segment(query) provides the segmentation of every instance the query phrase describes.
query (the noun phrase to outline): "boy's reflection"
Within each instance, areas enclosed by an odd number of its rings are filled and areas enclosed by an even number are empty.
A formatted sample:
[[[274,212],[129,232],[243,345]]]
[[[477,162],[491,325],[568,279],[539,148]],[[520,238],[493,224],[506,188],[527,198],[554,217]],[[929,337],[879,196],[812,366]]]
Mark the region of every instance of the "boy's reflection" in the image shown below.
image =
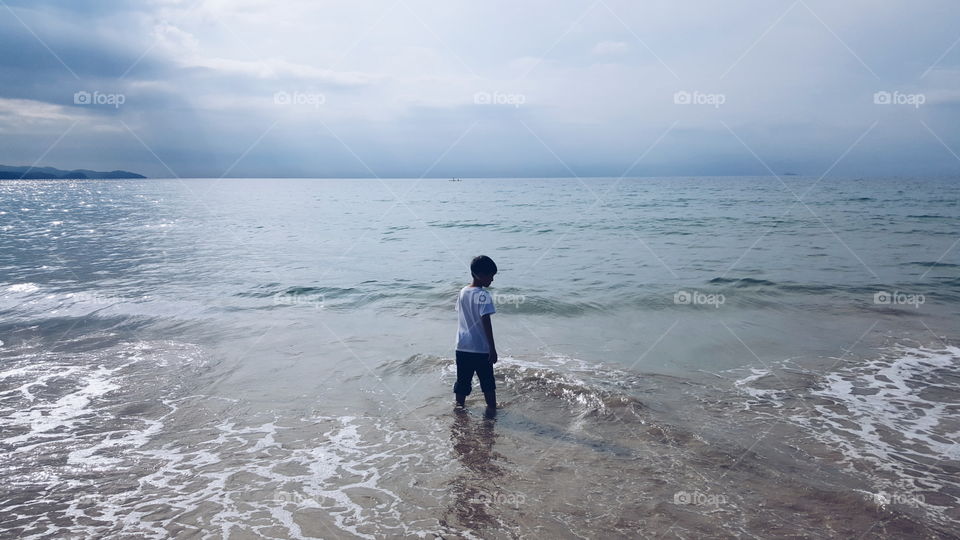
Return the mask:
[[[454,478],[451,483],[454,499],[452,510],[460,525],[475,529],[497,523],[491,513],[496,511],[496,494],[500,489],[495,483],[496,479],[504,474],[504,469],[495,463],[495,458],[503,457],[494,451],[496,410],[489,410],[482,419],[474,420],[467,411],[461,409],[454,412],[454,420],[451,427],[451,438],[455,455],[463,466],[463,472]]]

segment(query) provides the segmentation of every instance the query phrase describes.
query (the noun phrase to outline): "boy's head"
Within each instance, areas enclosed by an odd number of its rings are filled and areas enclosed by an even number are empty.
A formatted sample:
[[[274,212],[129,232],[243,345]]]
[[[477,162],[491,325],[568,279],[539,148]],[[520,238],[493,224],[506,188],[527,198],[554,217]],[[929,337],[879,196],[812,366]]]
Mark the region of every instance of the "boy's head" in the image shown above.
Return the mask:
[[[471,263],[470,268],[475,284],[484,287],[488,286],[493,282],[493,277],[498,271],[497,266],[489,256],[481,255],[474,258]]]

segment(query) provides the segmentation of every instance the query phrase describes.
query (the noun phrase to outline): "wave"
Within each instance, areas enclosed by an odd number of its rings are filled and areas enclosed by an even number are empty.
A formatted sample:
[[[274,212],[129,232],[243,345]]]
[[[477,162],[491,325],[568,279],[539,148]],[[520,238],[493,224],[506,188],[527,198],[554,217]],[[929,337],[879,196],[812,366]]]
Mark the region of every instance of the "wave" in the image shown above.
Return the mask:
[[[233,296],[243,298],[285,298],[319,296],[335,298],[348,296],[359,292],[359,289],[351,287],[345,288],[335,287],[289,286],[285,287],[278,283],[269,283],[259,286],[251,291],[235,293]]]
[[[721,286],[720,290],[728,288],[763,291],[761,290],[797,293],[823,293],[844,292],[856,294],[871,293],[876,292],[880,286],[873,287],[865,286],[834,285],[821,283],[817,284],[786,281],[777,282],[768,280],[745,277],[741,278],[729,278],[717,277],[706,282],[713,285]]]
[[[885,283],[858,285],[815,283],[803,283],[788,281],[774,281],[752,278],[731,278],[719,277],[710,279],[707,283],[718,287],[717,291],[722,292],[726,289],[735,289],[751,292],[770,294],[789,293],[816,294],[833,294],[837,293],[863,297],[870,297],[879,291],[910,291],[918,293],[925,293],[932,290],[931,283],[936,281],[937,285],[960,286],[960,279],[932,276],[922,281],[893,284]],[[950,291],[938,290],[937,294],[928,294],[931,298],[951,295]],[[911,265],[926,265],[929,263],[903,263]],[[960,266],[948,264],[941,265],[947,268]]]
[[[657,381],[670,376],[656,375],[642,375],[610,367],[593,364],[570,357],[554,355],[535,359],[510,356],[501,356],[495,368],[498,378],[514,393],[520,396],[534,396],[562,402],[577,409],[580,413],[599,416],[622,415],[639,416],[646,407],[638,395],[655,387]],[[386,362],[377,368],[378,373],[387,376],[419,376],[429,373],[442,374],[451,384],[455,380],[456,366],[453,358],[419,354],[403,359]]]
[[[928,262],[922,261],[915,261],[911,262],[901,263],[902,266],[918,266],[930,268],[960,268],[960,264],[956,264],[943,262],[939,261],[932,261]]]
[[[36,324],[69,326],[82,319],[99,328],[112,326],[133,330],[155,325],[166,327],[214,319],[225,313],[283,310],[327,310],[334,313],[367,310],[404,316],[409,314],[454,315],[456,294],[464,284],[445,282],[419,282],[399,280],[368,280],[349,286],[328,286],[270,282],[243,290],[195,298],[177,298],[149,295],[138,297],[111,295],[109,291],[65,291],[32,282],[9,285],[0,297],[0,319],[10,324]],[[917,311],[903,306],[874,304],[874,295],[882,291],[922,294],[926,304],[947,304],[960,299],[960,277],[931,275],[915,283],[855,285],[782,281],[751,277],[714,277],[701,286],[693,285],[667,289],[664,284],[642,285],[627,282],[627,275],[621,283],[581,282],[576,293],[558,295],[541,288],[494,287],[490,289],[498,313],[510,316],[541,316],[557,318],[600,317],[614,312],[641,311],[645,312],[711,310],[715,305],[683,303],[675,297],[683,291],[724,296],[723,305],[733,309],[788,310],[822,309],[836,298],[820,299],[828,296],[849,298],[851,302],[841,309],[882,311],[889,314],[907,316],[918,315]],[[941,262],[942,269],[953,269],[956,265]],[[910,262],[919,267],[927,263]]]
[[[774,282],[762,279],[748,278],[730,278],[716,277],[707,282],[711,284],[729,285],[738,288],[742,288],[766,286],[777,286],[778,284]]]
[[[472,228],[495,227],[499,224],[496,223],[482,223],[462,221],[453,221],[447,222],[431,221],[426,223],[430,226],[441,228]]]

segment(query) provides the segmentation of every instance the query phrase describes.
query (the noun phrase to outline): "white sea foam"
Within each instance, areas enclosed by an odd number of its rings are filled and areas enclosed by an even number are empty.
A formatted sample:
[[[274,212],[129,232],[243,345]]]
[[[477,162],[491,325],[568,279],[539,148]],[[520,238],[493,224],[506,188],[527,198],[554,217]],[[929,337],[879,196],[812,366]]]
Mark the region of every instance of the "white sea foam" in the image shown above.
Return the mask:
[[[932,464],[958,459],[956,440],[960,440],[956,425],[958,406],[955,400],[960,391],[955,375],[960,367],[960,347],[950,346],[938,349],[899,346],[875,358],[859,362],[850,361],[818,377],[806,395],[796,395],[812,406],[797,409],[785,420],[802,428],[828,447],[839,449],[852,471],[871,470],[870,479],[876,487],[870,501],[886,500],[875,493],[893,494],[891,500],[906,500],[945,522],[950,520],[944,513],[948,508],[925,497],[924,493],[960,491],[960,481],[951,473]],[[793,395],[785,390],[757,388],[751,385],[770,374],[768,370],[753,369],[750,375],[735,382],[735,386],[759,402],[777,408],[782,406],[782,400]]]
[[[433,515],[410,519],[401,494],[389,486],[406,475],[441,470],[446,464],[426,464],[427,456],[442,456],[449,444],[441,435],[427,437],[397,428],[382,418],[366,416],[310,416],[303,418],[274,418],[260,423],[225,419],[198,425],[196,416],[224,399],[201,395],[171,396],[177,385],[156,378],[188,371],[202,360],[202,350],[179,343],[125,343],[97,353],[82,353],[63,357],[34,355],[13,360],[0,374],[5,403],[17,402],[0,416],[10,459],[5,465],[9,486],[16,491],[44,488],[36,496],[7,505],[7,515],[32,516],[38,532],[25,538],[75,535],[97,537],[125,534],[146,538],[169,538],[174,530],[200,533],[274,535],[279,526],[290,539],[347,534],[364,538],[421,536],[444,530]],[[116,415],[116,409],[155,398],[148,415]],[[91,483],[91,476],[107,479],[120,475],[136,480],[134,487]],[[37,467],[36,457],[64,456],[66,463]],[[52,510],[61,511],[70,522],[54,521]],[[440,500],[446,491],[439,488],[428,497]],[[312,510],[325,517],[309,516]]]
[[[39,288],[36,284],[32,283],[22,283],[18,284],[15,284],[8,287],[8,292],[23,293],[30,293],[39,290]]]
[[[153,472],[140,478],[138,490],[108,497],[100,519],[121,521],[127,531],[158,538],[168,537],[169,526],[179,526],[199,532],[217,530],[225,537],[243,530],[257,534],[266,529],[282,527],[290,538],[310,538],[302,529],[304,511],[316,509],[331,517],[334,528],[363,538],[375,538],[383,534],[403,536],[425,534],[440,527],[435,521],[424,529],[405,523],[400,507],[401,495],[383,486],[384,475],[403,474],[412,461],[422,459],[421,453],[405,450],[404,438],[409,436],[393,430],[375,418],[348,416],[317,417],[304,420],[326,426],[312,444],[290,448],[283,443],[297,434],[303,435],[304,426],[281,426],[275,421],[247,427],[225,422],[213,426],[215,433],[208,439],[187,444],[168,443],[158,448],[139,448],[136,455],[157,464]],[[215,509],[206,513],[204,526],[191,525],[184,517],[202,504]],[[170,518],[151,521],[149,509],[157,506],[171,508]],[[362,489],[362,498],[377,501],[374,507],[360,501],[351,491]],[[265,522],[262,518],[265,511],[272,519]],[[364,428],[370,431],[372,438],[361,433]],[[375,511],[376,523],[369,521]]]
[[[56,430],[72,431],[82,416],[93,413],[90,404],[94,400],[119,387],[110,377],[119,368],[109,369],[100,366],[84,373],[76,390],[50,403],[37,403],[29,409],[14,411],[0,421],[5,426],[10,425],[29,426],[29,431],[23,435],[4,438],[4,443],[16,446],[23,442],[36,439],[44,434]],[[20,390],[29,399],[36,402],[36,397],[28,389],[37,383],[21,386]],[[41,385],[56,377],[62,377],[62,374],[48,374],[41,377]],[[79,370],[70,370],[73,374]],[[16,450],[22,451],[23,447]]]
[[[770,400],[771,391],[766,389],[756,388],[751,384],[771,374],[770,370],[764,369],[750,368],[751,375],[734,381],[734,386],[740,391],[754,399],[746,402],[746,408],[749,409],[754,405],[758,403],[771,404],[775,406],[780,406],[778,400]]]
[[[0,396],[4,397],[0,411],[0,442],[7,451],[5,462],[6,487],[16,493],[22,490],[33,491],[40,485],[44,489],[34,497],[19,504],[9,503],[6,511],[24,516],[35,516],[35,526],[48,528],[36,537],[66,532],[52,522],[46,512],[36,514],[42,508],[64,503],[56,498],[58,493],[80,489],[81,498],[68,504],[64,511],[69,515],[78,515],[79,507],[101,501],[97,486],[85,485],[81,479],[92,472],[130,469],[131,464],[106,453],[118,454],[141,446],[162,429],[162,420],[131,417],[120,421],[112,409],[135,394],[163,387],[142,384],[144,375],[152,382],[160,382],[154,370],[157,356],[172,355],[186,361],[178,368],[189,369],[189,362],[202,363],[202,352],[194,346],[164,342],[121,344],[98,352],[70,353],[28,353],[4,358],[4,370],[0,372]]]
[[[831,432],[847,435],[867,444],[866,451],[860,450],[861,454],[884,458],[894,455],[905,457],[913,453],[922,454],[935,458],[946,456],[955,443],[947,442],[943,438],[955,439],[960,433],[936,429],[957,411],[949,403],[922,396],[923,392],[938,384],[938,372],[960,368],[960,348],[954,347],[938,350],[903,347],[895,358],[872,360],[850,368],[825,375],[826,382],[823,388],[812,390],[811,395],[826,398],[843,407],[844,411],[843,419],[851,421],[857,427],[851,427],[850,422],[841,423],[833,421],[837,413],[829,407],[820,405],[816,408],[830,424]],[[897,434],[911,443],[909,452],[891,442],[884,432]]]

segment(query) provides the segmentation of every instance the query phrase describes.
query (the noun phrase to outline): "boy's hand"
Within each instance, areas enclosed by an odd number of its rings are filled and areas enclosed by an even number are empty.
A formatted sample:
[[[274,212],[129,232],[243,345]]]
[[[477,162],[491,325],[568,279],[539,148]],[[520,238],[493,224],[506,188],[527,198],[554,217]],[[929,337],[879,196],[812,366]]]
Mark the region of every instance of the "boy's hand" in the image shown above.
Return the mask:
[[[481,317],[481,321],[485,336],[486,336],[490,351],[489,353],[488,360],[490,361],[491,365],[496,363],[498,359],[497,356],[493,334],[492,325],[490,318],[490,314],[486,314]]]

